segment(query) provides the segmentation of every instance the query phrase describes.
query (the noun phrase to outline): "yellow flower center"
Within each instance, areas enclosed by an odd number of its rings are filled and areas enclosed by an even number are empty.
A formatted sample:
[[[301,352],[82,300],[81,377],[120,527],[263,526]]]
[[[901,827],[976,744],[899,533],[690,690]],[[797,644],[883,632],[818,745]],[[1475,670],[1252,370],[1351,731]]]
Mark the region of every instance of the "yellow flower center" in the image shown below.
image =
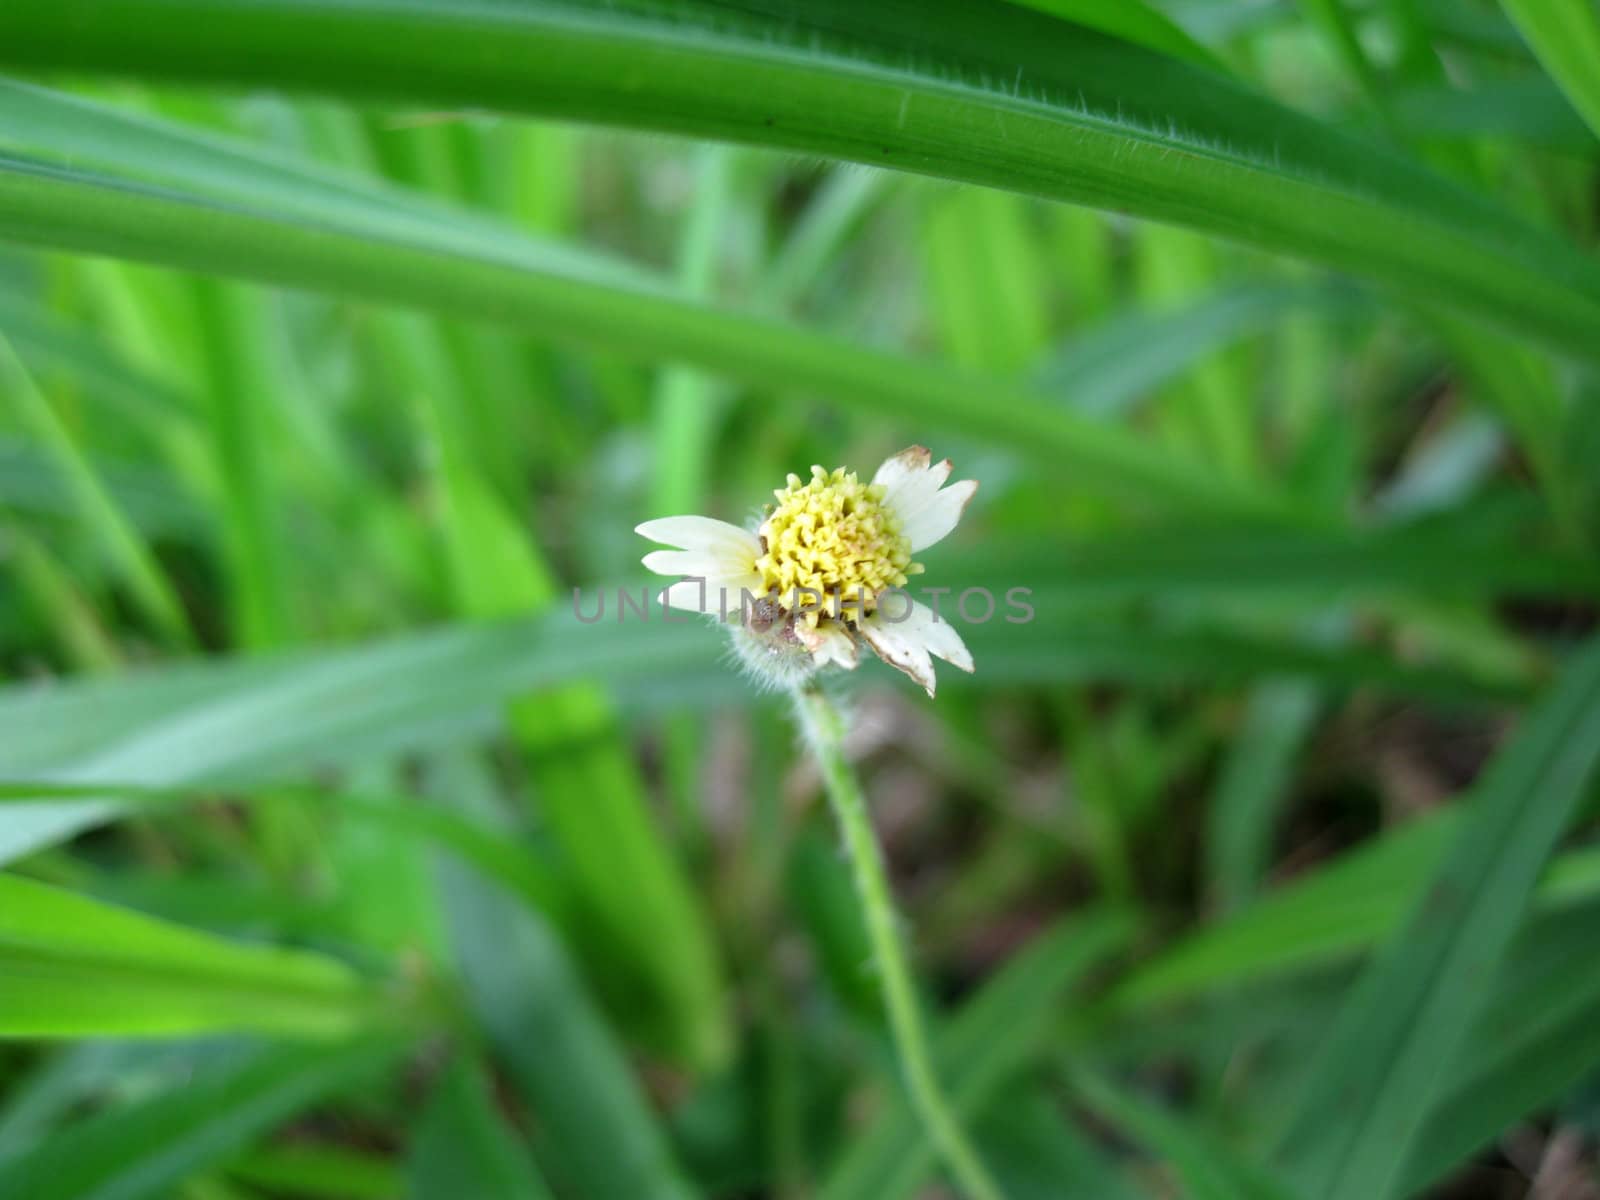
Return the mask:
[[[839,616],[853,624],[875,607],[880,592],[905,585],[908,575],[922,572],[922,566],[911,561],[910,542],[893,510],[884,503],[886,490],[882,484],[862,484],[854,473],[839,467],[830,473],[813,465],[811,481],[803,483],[795,473],[788,476],[787,486],[773,492],[778,502],[759,529],[765,551],[755,564],[767,592],[776,590],[784,606],[794,605],[814,628],[823,615]]]

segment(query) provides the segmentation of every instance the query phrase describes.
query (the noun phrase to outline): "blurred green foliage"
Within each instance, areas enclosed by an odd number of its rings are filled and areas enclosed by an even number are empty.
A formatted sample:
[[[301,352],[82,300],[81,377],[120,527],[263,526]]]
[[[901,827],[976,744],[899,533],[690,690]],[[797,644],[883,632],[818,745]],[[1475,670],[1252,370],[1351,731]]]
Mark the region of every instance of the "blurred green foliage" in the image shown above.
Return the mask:
[[[900,1089],[851,880],[779,700],[754,693],[704,625],[617,619],[616,590],[645,587],[634,524],[679,511],[743,521],[793,469],[874,463],[919,441],[983,485],[959,531],[927,555],[933,586],[1029,589],[1034,620],[962,625],[977,674],[943,673],[936,703],[872,665],[848,679],[855,754],[907,919],[942,1080],[1009,1197],[1351,1199],[1597,1186],[1600,875],[1594,766],[1600,755],[1600,258],[1600,25],[1586,0],[1227,3],[577,0],[9,0],[0,12],[0,351],[0,1198],[908,1197],[940,1194],[935,1154]]]

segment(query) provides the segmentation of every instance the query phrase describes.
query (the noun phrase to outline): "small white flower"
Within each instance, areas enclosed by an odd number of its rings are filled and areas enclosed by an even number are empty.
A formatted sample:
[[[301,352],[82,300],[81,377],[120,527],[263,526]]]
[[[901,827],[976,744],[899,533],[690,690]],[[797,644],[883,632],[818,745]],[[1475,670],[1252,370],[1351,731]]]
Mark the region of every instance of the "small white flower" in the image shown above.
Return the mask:
[[[699,515],[645,521],[636,532],[675,549],[652,551],[642,561],[651,572],[685,578],[662,591],[663,603],[736,621],[736,646],[758,674],[792,684],[826,663],[854,670],[862,643],[935,695],[934,656],[971,673],[974,661],[952,626],[900,589],[924,568],[910,556],[939,542],[953,530],[979,485],[972,479],[945,486],[953,467],[948,459],[933,464],[928,449],[914,445],[885,461],[869,484],[860,483],[855,473],[814,466],[808,483],[791,474],[755,532]]]

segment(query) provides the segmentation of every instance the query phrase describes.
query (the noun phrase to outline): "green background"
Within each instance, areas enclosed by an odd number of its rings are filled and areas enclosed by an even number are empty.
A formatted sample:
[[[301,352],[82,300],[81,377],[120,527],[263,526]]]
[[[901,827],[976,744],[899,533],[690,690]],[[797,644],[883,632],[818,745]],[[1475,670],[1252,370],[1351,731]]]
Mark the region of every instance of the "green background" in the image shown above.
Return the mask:
[[[32,1199],[934,1197],[949,1187],[900,1087],[851,878],[784,702],[741,678],[714,628],[616,619],[615,589],[645,587],[637,522],[684,512],[746,522],[790,471],[875,464],[917,442],[983,485],[958,530],[921,557],[932,587],[1031,588],[1034,621],[959,624],[978,671],[940,667],[936,701],[876,662],[838,679],[947,1090],[1007,1196],[1221,1200],[1518,1197],[1600,1184],[1600,869],[1594,764],[1600,756],[1600,18],[1591,0],[1249,2],[532,0],[6,0],[0,18],[0,1196]],[[572,589],[608,596],[605,620],[574,620]]]

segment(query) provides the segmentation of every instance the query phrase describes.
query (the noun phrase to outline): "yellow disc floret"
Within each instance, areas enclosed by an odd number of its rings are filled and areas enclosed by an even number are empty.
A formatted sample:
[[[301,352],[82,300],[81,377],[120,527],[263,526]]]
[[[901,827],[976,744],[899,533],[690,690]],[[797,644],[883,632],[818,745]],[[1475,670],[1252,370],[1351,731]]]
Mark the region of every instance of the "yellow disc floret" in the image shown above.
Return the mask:
[[[885,502],[886,488],[880,484],[862,484],[854,473],[841,467],[830,473],[814,465],[809,483],[790,473],[786,487],[774,491],[777,503],[759,529],[764,551],[754,564],[768,593],[776,591],[783,606],[803,615],[813,628],[823,616],[837,616],[853,624],[876,607],[878,595],[889,588],[904,587],[908,575],[920,573],[923,567],[911,561],[910,542],[893,510]]]

